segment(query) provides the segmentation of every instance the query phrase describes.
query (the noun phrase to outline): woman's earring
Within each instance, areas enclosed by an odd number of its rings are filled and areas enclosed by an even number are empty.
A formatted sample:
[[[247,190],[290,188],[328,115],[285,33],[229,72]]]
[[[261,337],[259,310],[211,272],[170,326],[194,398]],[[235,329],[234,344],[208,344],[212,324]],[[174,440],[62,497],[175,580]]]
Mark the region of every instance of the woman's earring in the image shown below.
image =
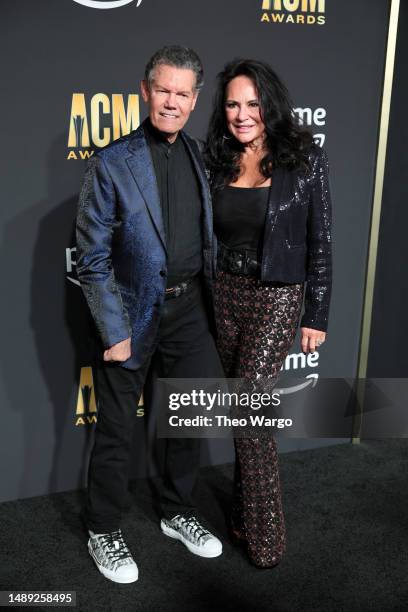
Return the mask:
[[[231,138],[231,136],[229,136],[223,135],[223,139],[226,140],[230,140]]]

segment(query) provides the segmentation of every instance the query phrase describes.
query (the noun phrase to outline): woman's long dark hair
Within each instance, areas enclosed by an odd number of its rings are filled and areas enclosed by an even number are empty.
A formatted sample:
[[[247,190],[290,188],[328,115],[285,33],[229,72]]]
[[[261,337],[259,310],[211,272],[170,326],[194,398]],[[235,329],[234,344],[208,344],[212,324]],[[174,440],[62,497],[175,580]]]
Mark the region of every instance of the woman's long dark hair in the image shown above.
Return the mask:
[[[267,63],[255,60],[235,59],[227,64],[217,78],[217,85],[207,137],[205,155],[214,186],[234,182],[240,174],[240,156],[245,147],[230,134],[227,128],[225,108],[225,96],[228,83],[237,76],[245,76],[251,79],[257,92],[262,120],[265,125],[266,139],[266,153],[260,163],[260,172],[266,179],[271,176],[273,167],[286,166],[292,169],[308,170],[307,153],[313,141],[313,136],[307,129],[301,128],[293,114],[293,106],[287,89],[275,72]]]

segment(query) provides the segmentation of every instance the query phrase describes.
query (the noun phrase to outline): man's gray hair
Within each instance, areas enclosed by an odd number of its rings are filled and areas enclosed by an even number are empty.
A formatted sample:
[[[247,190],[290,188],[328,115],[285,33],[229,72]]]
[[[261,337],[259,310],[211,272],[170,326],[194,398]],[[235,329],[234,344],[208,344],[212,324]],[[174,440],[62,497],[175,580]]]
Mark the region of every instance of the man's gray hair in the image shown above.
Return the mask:
[[[177,45],[169,45],[160,49],[151,57],[146,66],[145,71],[145,79],[150,87],[153,80],[155,68],[160,65],[167,65],[182,69],[189,69],[193,71],[196,77],[195,90],[200,90],[204,83],[204,73],[202,64],[200,59],[196,52],[190,48]]]

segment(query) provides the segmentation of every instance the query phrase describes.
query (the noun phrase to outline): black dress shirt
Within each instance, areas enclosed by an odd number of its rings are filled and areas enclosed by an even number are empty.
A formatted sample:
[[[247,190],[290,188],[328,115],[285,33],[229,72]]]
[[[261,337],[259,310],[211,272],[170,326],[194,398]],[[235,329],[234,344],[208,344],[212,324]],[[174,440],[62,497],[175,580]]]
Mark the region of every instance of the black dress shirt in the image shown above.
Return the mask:
[[[169,143],[165,136],[153,126],[148,118],[144,124],[147,140],[151,153],[158,186],[166,238],[167,256],[167,287],[171,287],[197,274],[201,271],[203,263],[202,256],[202,231],[201,227],[202,201],[199,182],[189,153],[181,137],[178,135],[173,143]]]

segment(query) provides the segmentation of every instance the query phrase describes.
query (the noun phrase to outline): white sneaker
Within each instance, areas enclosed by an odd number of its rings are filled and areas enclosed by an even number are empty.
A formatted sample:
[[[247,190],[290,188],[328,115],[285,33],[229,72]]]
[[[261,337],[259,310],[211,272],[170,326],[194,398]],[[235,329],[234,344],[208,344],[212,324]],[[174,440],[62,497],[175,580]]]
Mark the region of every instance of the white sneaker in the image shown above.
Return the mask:
[[[88,550],[96,565],[99,570],[105,577],[114,582],[121,583],[131,583],[137,581],[138,577],[138,568],[124,540],[120,529],[112,533],[98,534],[89,531],[90,537],[88,543]]]
[[[201,525],[195,516],[185,517],[181,515],[177,515],[171,519],[162,518],[160,526],[163,533],[168,536],[179,540],[187,547],[190,552],[203,557],[211,558],[216,557],[222,554],[222,542]]]

